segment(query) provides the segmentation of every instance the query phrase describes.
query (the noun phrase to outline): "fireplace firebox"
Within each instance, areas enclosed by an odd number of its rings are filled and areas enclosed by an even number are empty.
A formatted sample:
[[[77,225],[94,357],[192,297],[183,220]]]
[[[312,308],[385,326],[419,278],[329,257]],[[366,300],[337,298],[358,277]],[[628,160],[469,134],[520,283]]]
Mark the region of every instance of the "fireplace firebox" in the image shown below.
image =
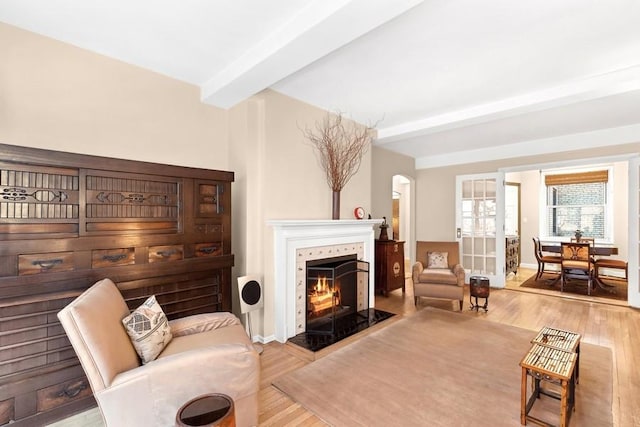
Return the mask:
[[[306,293],[307,303],[306,326],[305,330],[309,333],[334,334],[336,329],[336,322],[339,318],[356,313],[359,307],[368,307],[369,262],[357,261],[356,254],[330,258],[308,261],[306,268]]]
[[[392,314],[369,307],[369,262],[358,260],[355,254],[310,260],[306,261],[306,320],[305,331],[291,338],[289,341],[312,351],[317,351],[365,329],[380,321],[392,316]]]

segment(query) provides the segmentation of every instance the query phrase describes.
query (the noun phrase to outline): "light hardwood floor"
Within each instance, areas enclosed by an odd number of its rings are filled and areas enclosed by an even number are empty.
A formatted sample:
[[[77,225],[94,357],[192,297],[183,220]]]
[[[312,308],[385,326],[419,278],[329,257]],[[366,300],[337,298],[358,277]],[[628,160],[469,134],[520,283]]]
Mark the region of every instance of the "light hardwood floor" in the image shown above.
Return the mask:
[[[464,308],[460,315],[477,317],[487,321],[498,322],[535,331],[546,325],[552,325],[581,333],[585,342],[612,348],[614,365],[613,392],[613,411],[614,425],[622,427],[640,426],[640,374],[638,370],[640,363],[640,311],[626,307],[552,295],[546,295],[517,289],[518,282],[522,282],[530,276],[530,272],[523,269],[516,277],[511,279],[507,289],[492,289],[489,299],[489,309],[488,313],[469,311],[469,299],[466,293]],[[264,346],[264,352],[261,357],[262,367],[260,393],[260,426],[325,426],[322,421],[273,387],[271,382],[285,373],[304,366],[307,362],[295,356],[280,343],[270,343]],[[390,293],[388,297],[376,296],[376,308],[404,315],[408,315],[426,306],[432,306],[453,311],[455,304],[448,301],[422,300],[416,309],[414,305],[410,279],[405,294],[398,290]],[[74,423],[75,416],[56,425],[56,427],[87,426],[100,426],[95,421],[87,423],[87,415],[91,420],[91,411],[87,411],[81,423]]]

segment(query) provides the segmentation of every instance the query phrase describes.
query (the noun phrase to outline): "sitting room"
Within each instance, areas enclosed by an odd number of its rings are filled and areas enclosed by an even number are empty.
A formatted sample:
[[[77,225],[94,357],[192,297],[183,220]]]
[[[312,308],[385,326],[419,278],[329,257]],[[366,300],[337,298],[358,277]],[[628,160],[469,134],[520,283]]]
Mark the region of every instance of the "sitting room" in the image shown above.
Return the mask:
[[[2,0],[0,8],[0,425],[74,427],[161,425],[313,426],[336,425],[522,425],[535,419],[589,426],[634,426],[640,418],[636,369],[640,359],[639,226],[640,222],[640,8],[628,1],[496,2],[406,0],[389,2],[331,1],[107,2]],[[587,298],[561,298],[549,293],[517,290],[537,269],[532,237],[541,237],[548,246],[574,235],[573,222],[556,237],[539,233],[544,202],[545,174],[581,170],[588,165],[603,166],[610,185],[602,212],[609,226],[595,242],[618,248],[615,258],[626,261],[626,298],[613,304],[598,300],[598,288]],[[505,190],[507,181],[521,184],[518,273],[510,274]],[[559,355],[563,371],[540,365],[537,350]]]

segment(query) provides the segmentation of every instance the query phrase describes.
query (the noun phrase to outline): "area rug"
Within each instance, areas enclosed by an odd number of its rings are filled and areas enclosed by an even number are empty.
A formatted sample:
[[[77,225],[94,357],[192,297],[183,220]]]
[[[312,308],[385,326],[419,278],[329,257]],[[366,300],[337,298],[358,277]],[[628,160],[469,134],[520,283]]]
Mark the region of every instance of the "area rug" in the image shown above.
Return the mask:
[[[295,371],[286,374],[272,383],[276,387],[331,426],[520,426],[520,403],[521,371],[519,363],[530,347],[530,341],[538,332],[505,325],[435,308],[425,308]],[[576,409],[571,418],[570,425],[587,426],[612,426],[612,355],[608,348],[583,343],[581,347],[580,382],[576,389]],[[559,401],[543,396],[534,406],[535,415],[555,424],[559,424]],[[549,326],[562,328],[562,324]]]
[[[608,278],[603,281],[608,286],[605,288],[614,292],[610,292],[599,288],[594,284],[591,295],[592,296],[622,301],[627,301],[627,281],[615,278]],[[545,273],[540,279],[536,280],[535,274],[520,285],[520,287],[555,291],[560,292],[560,282],[553,283],[553,280],[557,275]],[[576,295],[587,296],[587,287],[585,281],[579,281],[573,280],[564,285],[563,293]]]

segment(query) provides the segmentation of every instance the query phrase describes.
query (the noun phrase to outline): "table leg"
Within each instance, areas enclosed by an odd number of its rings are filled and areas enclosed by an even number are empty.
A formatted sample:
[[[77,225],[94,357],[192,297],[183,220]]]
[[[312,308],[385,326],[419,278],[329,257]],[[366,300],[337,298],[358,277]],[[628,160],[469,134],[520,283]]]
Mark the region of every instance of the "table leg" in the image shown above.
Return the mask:
[[[561,280],[562,275],[560,272],[557,276],[552,279],[547,280],[546,283],[549,286],[553,286]]]
[[[567,387],[568,385],[567,380],[561,380],[561,406],[560,423],[560,427],[566,427],[567,423]]]
[[[578,342],[576,348],[576,356],[575,375],[575,384],[579,384],[580,364],[580,342]]]
[[[521,425],[526,425],[526,391],[527,377],[527,373],[526,368],[522,368],[521,391]]]
[[[616,293],[615,286],[606,284],[600,280],[597,274],[594,274],[593,281],[594,282],[596,283],[597,287],[609,293],[615,294]]]

